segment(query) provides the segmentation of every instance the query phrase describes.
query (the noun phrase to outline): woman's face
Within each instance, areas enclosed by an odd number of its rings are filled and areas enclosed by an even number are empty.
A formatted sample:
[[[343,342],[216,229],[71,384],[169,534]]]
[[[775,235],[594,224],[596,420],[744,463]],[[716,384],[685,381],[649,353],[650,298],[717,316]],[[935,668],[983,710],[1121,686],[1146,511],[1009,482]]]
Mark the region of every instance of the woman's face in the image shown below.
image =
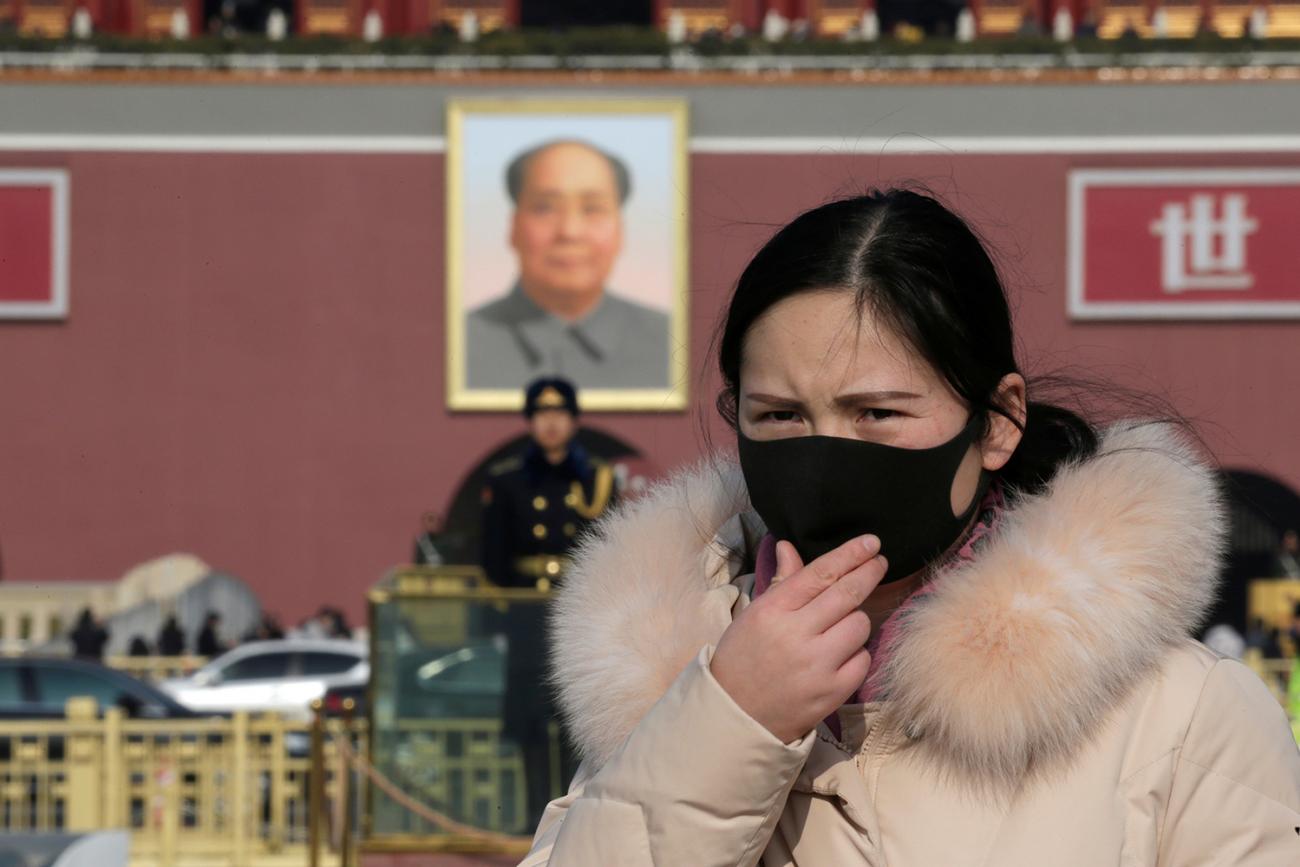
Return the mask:
[[[969,421],[969,408],[923,358],[867,311],[858,314],[854,294],[842,291],[813,291],[792,296],[771,307],[748,329],[742,348],[738,413],[741,432],[753,441],[813,435],[851,438],[910,449],[938,446],[954,438]],[[1020,440],[1020,430],[999,415],[991,414],[989,435],[971,448],[957,473],[951,495],[954,514],[965,511],[978,485],[979,471],[1001,469]],[[999,385],[1005,399],[1023,419],[1024,381],[1018,374],[1009,374]]]

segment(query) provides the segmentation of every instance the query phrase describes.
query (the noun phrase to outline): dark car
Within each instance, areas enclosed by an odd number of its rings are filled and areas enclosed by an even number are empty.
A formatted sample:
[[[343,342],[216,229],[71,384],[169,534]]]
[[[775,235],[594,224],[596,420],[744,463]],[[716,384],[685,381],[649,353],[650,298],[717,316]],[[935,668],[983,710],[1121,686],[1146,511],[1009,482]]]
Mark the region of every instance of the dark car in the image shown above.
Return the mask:
[[[193,718],[203,716],[190,711],[156,688],[124,673],[87,660],[64,658],[15,657],[0,659],[0,719],[47,719],[64,718],[66,702],[72,697],[89,696],[98,702],[100,713],[110,707],[120,707],[129,717],[147,719]]]

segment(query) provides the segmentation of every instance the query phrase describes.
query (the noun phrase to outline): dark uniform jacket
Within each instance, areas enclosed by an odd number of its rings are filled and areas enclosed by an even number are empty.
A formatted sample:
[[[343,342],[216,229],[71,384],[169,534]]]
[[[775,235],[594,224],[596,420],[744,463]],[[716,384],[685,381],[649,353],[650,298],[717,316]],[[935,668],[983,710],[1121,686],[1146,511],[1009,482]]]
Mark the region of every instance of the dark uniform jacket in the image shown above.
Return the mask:
[[[547,589],[563,579],[565,556],[579,535],[615,501],[612,470],[606,463],[592,458],[575,442],[564,462],[552,466],[534,444],[523,455],[497,463],[491,470],[484,494],[483,566],[490,581],[502,587]],[[503,735],[520,742],[545,738],[547,726],[554,715],[550,692],[545,685],[545,604],[516,602],[509,607],[503,622],[509,642],[503,715]]]
[[[583,530],[612,504],[615,498],[612,469],[602,461],[589,457],[581,445],[573,444],[566,459],[558,465],[549,464],[539,448],[530,444],[524,455],[503,461],[492,467],[483,497],[485,506],[483,565],[489,579],[499,586],[547,589],[561,579],[565,555]]]

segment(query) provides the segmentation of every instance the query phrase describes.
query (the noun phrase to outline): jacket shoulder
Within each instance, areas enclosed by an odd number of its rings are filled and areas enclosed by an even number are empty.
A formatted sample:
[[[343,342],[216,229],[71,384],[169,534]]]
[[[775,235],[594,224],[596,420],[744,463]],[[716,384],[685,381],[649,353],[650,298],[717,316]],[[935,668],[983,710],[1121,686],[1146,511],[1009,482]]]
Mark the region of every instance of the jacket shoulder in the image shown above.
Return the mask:
[[[1176,749],[1186,734],[1190,720],[1195,713],[1210,674],[1223,659],[1196,640],[1184,639],[1170,646],[1160,659],[1149,677],[1138,685],[1134,698],[1138,703],[1142,723],[1149,733],[1153,753]]]
[[[1195,761],[1195,753],[1204,750],[1206,732],[1223,729],[1229,738],[1239,738],[1244,731],[1255,726],[1257,720],[1275,717],[1285,722],[1285,715],[1281,706],[1254,672],[1236,660],[1223,658],[1197,641],[1187,639],[1172,646],[1165,654],[1151,677],[1133,698],[1136,706],[1130,762],[1135,770],[1165,754],[1176,751]]]
[[[1225,660],[1200,642],[1190,639],[1186,639],[1172,646],[1162,660],[1159,669],[1159,676],[1174,691],[1195,700],[1200,694],[1209,675],[1217,665]]]
[[[1300,758],[1293,731],[1281,705],[1255,673],[1235,659],[1217,659],[1206,674],[1181,748],[1180,761],[1246,788],[1300,815]]]

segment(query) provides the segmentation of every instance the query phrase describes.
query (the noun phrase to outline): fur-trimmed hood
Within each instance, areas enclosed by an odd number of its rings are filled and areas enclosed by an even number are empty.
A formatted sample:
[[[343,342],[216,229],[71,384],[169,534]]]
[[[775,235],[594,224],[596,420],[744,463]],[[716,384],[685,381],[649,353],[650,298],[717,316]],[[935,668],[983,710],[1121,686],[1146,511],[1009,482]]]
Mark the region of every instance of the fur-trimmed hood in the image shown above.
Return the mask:
[[[1043,493],[1016,501],[973,562],[956,564],[934,576],[934,590],[915,601],[881,675],[893,717],[948,769],[977,782],[1002,784],[1071,756],[1136,682],[1151,671],[1167,648],[1191,632],[1213,599],[1225,527],[1214,471],[1180,433],[1165,424],[1129,424],[1107,430],[1095,457],[1063,468]],[[753,543],[755,526],[738,466],[721,457],[677,474],[609,516],[581,546],[554,606],[552,664],[563,711],[585,759],[603,765],[703,645],[715,644],[730,620],[741,559],[733,552]]]

